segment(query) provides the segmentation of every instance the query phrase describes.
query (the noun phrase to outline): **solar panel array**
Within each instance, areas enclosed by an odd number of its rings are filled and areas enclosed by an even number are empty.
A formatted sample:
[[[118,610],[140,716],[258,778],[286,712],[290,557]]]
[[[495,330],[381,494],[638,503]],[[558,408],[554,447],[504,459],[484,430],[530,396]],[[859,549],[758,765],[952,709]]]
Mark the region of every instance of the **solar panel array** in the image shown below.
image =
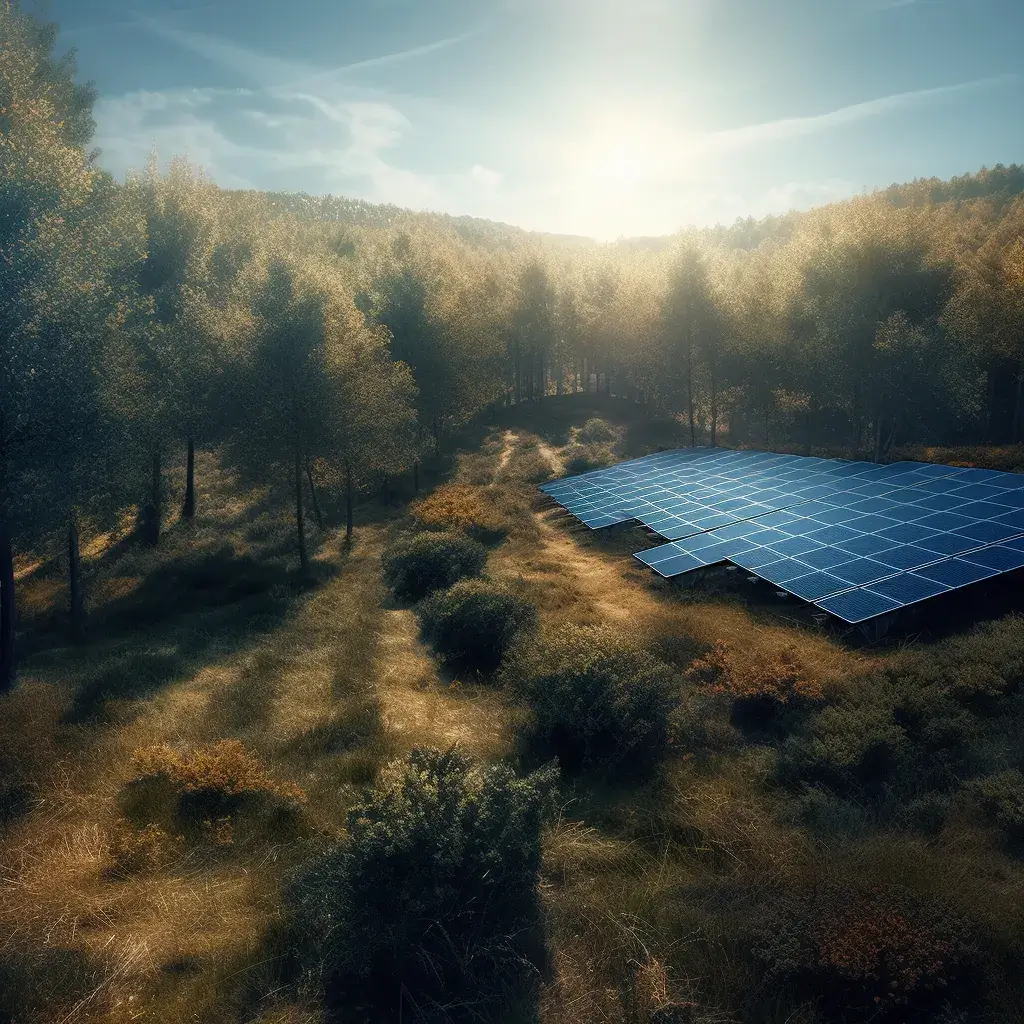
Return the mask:
[[[1024,475],[909,461],[887,465],[746,451],[694,448],[665,452],[543,485],[540,489],[593,529],[637,519],[670,542],[634,556],[668,578],[727,561],[854,625],[1024,565]]]

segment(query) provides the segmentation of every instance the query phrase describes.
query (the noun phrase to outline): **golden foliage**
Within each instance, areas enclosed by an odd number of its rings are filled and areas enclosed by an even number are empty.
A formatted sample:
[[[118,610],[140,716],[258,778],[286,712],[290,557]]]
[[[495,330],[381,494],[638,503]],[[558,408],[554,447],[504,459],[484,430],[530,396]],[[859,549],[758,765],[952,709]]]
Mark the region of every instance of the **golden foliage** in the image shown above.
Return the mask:
[[[413,503],[409,510],[417,520],[428,529],[460,529],[479,540],[498,539],[508,534],[511,524],[508,516],[498,505],[490,490],[457,483],[440,486],[429,495]]]
[[[301,805],[308,801],[305,792],[295,784],[278,782],[269,776],[260,760],[236,740],[222,740],[215,743],[198,747],[184,754],[163,743],[136,750],[132,757],[136,780],[151,778],[163,778],[169,781],[180,794],[209,794],[224,797],[237,797],[264,794]]]
[[[723,641],[718,641],[710,653],[692,663],[686,676],[706,693],[741,700],[768,698],[782,704],[798,699],[818,701],[824,699],[820,684],[807,679],[793,649],[785,648],[769,659],[749,664],[740,664]]]
[[[134,828],[123,822],[110,837],[108,848],[109,866],[106,873],[115,877],[156,870],[162,866],[181,840],[181,836],[172,836],[157,824],[151,823],[140,830]]]

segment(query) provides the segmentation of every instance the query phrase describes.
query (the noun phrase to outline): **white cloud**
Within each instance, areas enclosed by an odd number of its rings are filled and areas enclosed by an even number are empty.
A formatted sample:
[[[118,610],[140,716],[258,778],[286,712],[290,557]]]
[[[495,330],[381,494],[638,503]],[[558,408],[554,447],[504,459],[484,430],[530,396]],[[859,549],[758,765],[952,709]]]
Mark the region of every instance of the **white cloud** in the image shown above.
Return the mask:
[[[496,188],[502,182],[502,177],[501,173],[495,170],[491,169],[479,164],[474,164],[470,171],[470,177],[472,181],[488,189]]]

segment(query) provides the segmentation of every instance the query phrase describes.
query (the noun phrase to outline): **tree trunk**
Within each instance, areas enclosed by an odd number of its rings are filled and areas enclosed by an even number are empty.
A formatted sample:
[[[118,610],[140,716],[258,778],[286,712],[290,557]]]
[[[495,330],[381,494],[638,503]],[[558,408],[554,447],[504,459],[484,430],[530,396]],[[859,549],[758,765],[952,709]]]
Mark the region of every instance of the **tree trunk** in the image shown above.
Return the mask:
[[[565,370],[564,366],[559,364],[558,374],[556,382],[556,396],[561,397],[564,392],[564,382]]]
[[[148,520],[147,525],[148,541],[151,546],[157,546],[159,542],[162,522],[162,464],[160,452],[158,448],[153,454],[151,473],[151,498],[148,510]]]
[[[390,502],[390,493],[389,478],[387,474],[384,474],[382,482],[381,494],[382,503],[386,508]]]
[[[769,406],[766,402],[764,413],[764,423],[765,445],[766,449],[769,445]]]
[[[882,425],[883,417],[881,412],[876,414],[873,462],[878,463],[881,461],[882,444]]]
[[[14,688],[16,675],[14,570],[12,540],[9,522],[0,513],[0,693],[8,692]]]
[[[1012,435],[1012,441],[1015,445],[1020,439],[1020,435],[1022,411],[1022,402],[1024,402],[1024,357],[1018,362],[1017,380],[1014,411]]]
[[[419,460],[415,460],[413,466],[413,476],[414,494],[418,494],[419,490],[419,473],[420,467]]]
[[[191,520],[194,516],[196,503],[195,499],[194,476],[195,452],[193,437],[189,437],[187,444],[186,482],[185,495],[181,515],[183,519]]]
[[[82,642],[85,634],[85,616],[84,597],[81,583],[80,560],[79,527],[76,513],[73,510],[69,518],[68,533],[68,575],[72,640],[77,643]]]
[[[805,456],[810,456],[812,451],[812,409],[810,406],[805,414],[805,442],[804,446],[805,452]]]
[[[311,504],[316,522],[319,530],[324,533],[325,528],[323,516],[311,470],[311,466],[308,460],[305,460],[305,471],[310,493]]]
[[[717,434],[717,417],[718,413],[717,404],[717,388],[714,373],[711,374],[711,423],[710,427],[712,448],[716,448]]]
[[[296,448],[294,466],[296,514],[297,535],[300,564],[300,570],[305,571],[308,567],[308,554],[306,545],[302,481],[303,461],[301,453]]]
[[[350,464],[347,461],[345,466],[346,482],[346,525],[345,544],[351,544],[353,533],[353,478]]]

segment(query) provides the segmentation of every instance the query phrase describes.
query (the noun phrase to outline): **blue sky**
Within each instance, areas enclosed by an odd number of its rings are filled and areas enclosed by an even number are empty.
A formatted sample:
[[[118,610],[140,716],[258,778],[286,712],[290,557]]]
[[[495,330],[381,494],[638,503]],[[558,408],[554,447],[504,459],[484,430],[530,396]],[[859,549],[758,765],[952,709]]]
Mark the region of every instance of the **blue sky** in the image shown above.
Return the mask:
[[[82,77],[95,80],[101,96],[96,108],[101,164],[119,176],[143,165],[154,145],[162,162],[185,153],[223,186],[339,195],[495,219],[532,229],[598,236],[666,234],[688,224],[711,224],[807,207],[918,176],[948,177],[998,163],[1024,162],[1024,2],[1018,0],[286,0],[48,0],[49,14],[62,25],[61,43],[77,48]]]

